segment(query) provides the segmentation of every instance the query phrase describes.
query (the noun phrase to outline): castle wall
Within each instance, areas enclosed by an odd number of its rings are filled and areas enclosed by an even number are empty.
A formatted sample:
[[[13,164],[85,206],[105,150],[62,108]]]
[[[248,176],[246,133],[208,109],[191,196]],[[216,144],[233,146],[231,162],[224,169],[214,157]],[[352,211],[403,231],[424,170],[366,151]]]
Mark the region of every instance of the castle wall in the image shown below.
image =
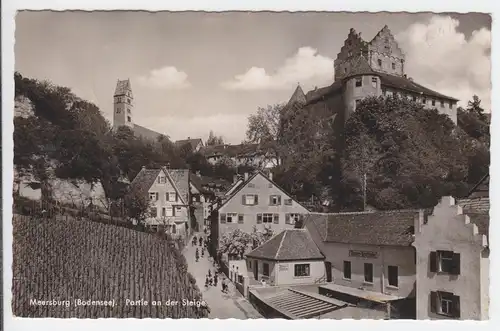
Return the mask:
[[[369,53],[369,63],[373,70],[394,75],[403,76],[404,72],[404,63],[405,57],[402,51],[399,47],[394,37],[388,28],[384,27],[375,37],[370,43],[368,47]]]
[[[344,83],[344,90],[345,112],[345,121],[356,109],[356,103],[365,98],[369,96],[381,96],[381,82],[379,76],[369,75],[364,76],[356,76],[349,79]],[[361,81],[361,86],[355,86],[360,79]]]

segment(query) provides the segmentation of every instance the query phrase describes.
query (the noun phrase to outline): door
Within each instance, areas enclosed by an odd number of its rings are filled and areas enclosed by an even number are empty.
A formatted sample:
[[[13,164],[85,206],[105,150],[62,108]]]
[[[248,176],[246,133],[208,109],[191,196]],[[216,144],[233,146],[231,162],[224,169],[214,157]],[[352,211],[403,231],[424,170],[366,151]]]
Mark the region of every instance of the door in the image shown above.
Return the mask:
[[[253,271],[254,275],[254,279],[258,281],[258,261],[254,261],[254,266]]]
[[[332,282],[332,267],[331,262],[325,262],[326,278],[326,282]]]

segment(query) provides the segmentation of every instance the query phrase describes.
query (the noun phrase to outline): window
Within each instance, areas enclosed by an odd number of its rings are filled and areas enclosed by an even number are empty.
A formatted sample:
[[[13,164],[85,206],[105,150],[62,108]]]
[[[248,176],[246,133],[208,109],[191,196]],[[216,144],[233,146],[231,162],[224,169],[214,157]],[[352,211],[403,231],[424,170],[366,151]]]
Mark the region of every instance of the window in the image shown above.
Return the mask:
[[[158,212],[156,207],[151,207],[150,210],[150,216],[152,217],[156,217],[159,215],[157,214]]]
[[[300,221],[301,214],[286,214],[285,224],[294,224]]]
[[[415,103],[417,99],[417,97],[415,96],[413,96],[412,99]]]
[[[156,192],[149,192],[149,197],[150,201],[157,201],[158,199],[158,193]]]
[[[129,108],[127,108],[127,112],[130,114],[131,113],[131,109]]]
[[[451,251],[438,251],[436,252],[430,252],[430,259],[429,263],[431,272],[437,272],[446,273],[454,275],[460,275],[460,253],[455,253]]]
[[[178,200],[176,192],[167,192],[166,195],[166,200],[169,202],[174,202],[178,201]]]
[[[355,86],[357,87],[361,87],[362,85],[362,77],[356,77],[355,82]]]
[[[166,183],[166,179],[165,176],[159,176],[158,179],[158,184],[164,184]]]
[[[373,264],[371,263],[364,263],[364,282],[367,283],[373,283]]]
[[[166,208],[164,207],[162,207],[162,216],[165,217],[166,215]]]
[[[158,226],[156,225],[150,225],[150,228],[152,232],[158,232]]]
[[[295,264],[294,269],[294,276],[297,277],[306,277],[310,276],[310,264]]]
[[[444,101],[441,101],[440,104],[441,107],[444,107]]]
[[[243,195],[242,198],[242,204],[245,205],[257,205],[258,203],[258,196],[256,195]]]
[[[450,110],[453,106],[452,102],[450,100],[449,105]]]
[[[347,68],[344,68],[344,73],[347,73]]]
[[[253,183],[249,183],[248,186],[250,188],[255,188],[255,184]]]
[[[396,266],[388,266],[388,282],[389,286],[395,287],[397,288],[399,284],[398,283],[398,267]]]
[[[382,61],[383,60],[379,59],[376,61],[378,62],[378,66],[381,67],[382,67]]]
[[[131,122],[131,117],[129,116],[127,116],[127,121],[130,122]]]
[[[460,297],[453,294],[449,292],[438,291],[436,292],[430,292],[430,298],[431,312],[438,314],[456,318],[460,318]]]
[[[164,208],[165,210],[165,216],[174,216],[174,211],[172,207],[173,206],[168,206]]]
[[[427,101],[425,97],[423,97],[422,100],[422,104],[426,104],[426,100]]]
[[[263,275],[265,276],[269,276],[269,264],[267,263],[263,263]]]
[[[239,214],[238,217],[238,223],[240,224],[244,223],[244,216],[243,214]]]
[[[343,264],[343,278],[346,279],[350,280],[351,278],[351,262],[349,261],[344,261]]]
[[[262,214],[262,222],[265,223],[273,223],[273,214],[267,213],[266,214]]]
[[[392,69],[395,70],[396,68],[396,67],[395,63],[392,63]]]
[[[386,46],[384,47],[386,51],[390,51],[390,46]]]
[[[291,198],[289,199],[285,199],[284,201],[284,205],[292,205],[292,199]]]
[[[372,77],[372,85],[375,89],[377,86],[378,81],[376,77]]]
[[[269,205],[274,206],[281,205],[281,196],[275,195],[271,195],[270,198]]]
[[[355,109],[357,109],[358,108],[360,104],[360,100],[358,99],[356,100],[355,101]]]
[[[229,223],[236,223],[237,221],[238,214],[234,213],[228,213],[226,216],[226,222]]]
[[[435,106],[435,100],[432,100],[431,102],[432,106]]]

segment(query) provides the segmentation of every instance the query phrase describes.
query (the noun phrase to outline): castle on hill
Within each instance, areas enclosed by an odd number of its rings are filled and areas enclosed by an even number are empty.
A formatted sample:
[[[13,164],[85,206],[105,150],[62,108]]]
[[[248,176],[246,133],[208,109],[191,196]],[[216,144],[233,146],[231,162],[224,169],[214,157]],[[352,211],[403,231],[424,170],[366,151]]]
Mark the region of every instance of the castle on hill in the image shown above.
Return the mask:
[[[388,27],[384,26],[369,43],[363,39],[352,27],[334,63],[335,80],[330,86],[316,89],[305,94],[299,85],[297,87],[289,101],[288,105],[296,103],[305,106],[312,106],[325,103],[330,112],[337,112],[337,117],[345,120],[354,112],[361,99],[370,96],[395,96],[408,99],[421,104],[427,108],[436,108],[439,113],[448,115],[453,122],[457,124],[457,99],[440,93],[415,82],[412,78],[408,77],[405,71],[405,56]]]

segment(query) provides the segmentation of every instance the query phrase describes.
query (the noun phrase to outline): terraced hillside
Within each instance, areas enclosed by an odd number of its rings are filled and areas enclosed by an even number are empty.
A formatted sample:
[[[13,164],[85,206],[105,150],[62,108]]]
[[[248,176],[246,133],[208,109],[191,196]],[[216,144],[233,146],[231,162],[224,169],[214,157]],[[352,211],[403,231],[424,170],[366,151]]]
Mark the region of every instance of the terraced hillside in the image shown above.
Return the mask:
[[[184,258],[169,239],[120,227],[83,220],[66,220],[56,219],[42,220],[15,215],[13,222],[13,315],[21,317],[90,318],[202,318],[209,315],[205,306],[193,304],[201,302],[201,295],[193,277],[187,271],[187,266]],[[142,305],[127,304],[127,300],[134,301],[142,300]],[[86,301],[92,305],[77,305],[78,300]],[[178,301],[177,305],[165,305],[169,301]],[[113,304],[114,299],[114,305],[102,306],[103,300]],[[153,301],[162,303],[161,307],[153,305]],[[183,305],[183,300],[189,300],[191,305]]]

